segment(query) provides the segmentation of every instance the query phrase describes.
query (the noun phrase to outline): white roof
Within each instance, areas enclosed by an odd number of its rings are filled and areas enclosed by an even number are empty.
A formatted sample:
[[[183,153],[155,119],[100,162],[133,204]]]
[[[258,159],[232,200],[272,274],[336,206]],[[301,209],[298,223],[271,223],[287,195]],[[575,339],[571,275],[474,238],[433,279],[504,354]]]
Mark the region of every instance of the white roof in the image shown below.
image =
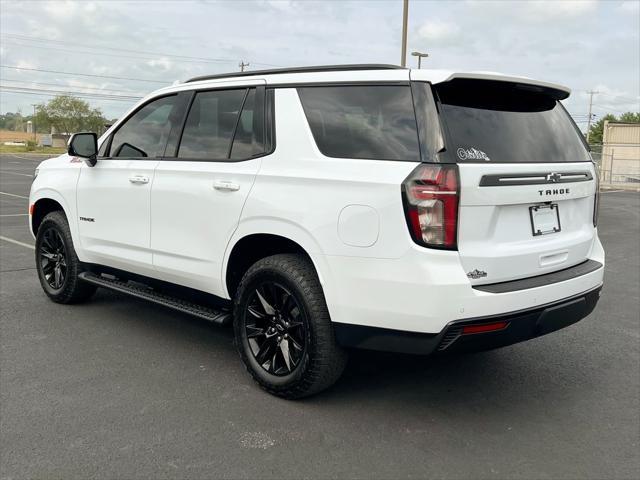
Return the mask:
[[[347,70],[341,70],[298,72],[291,73],[283,72],[258,72],[254,75],[243,74],[237,77],[229,76],[222,78],[213,78],[183,83],[162,89],[162,91],[175,91],[206,88],[211,86],[260,84],[273,85],[280,85],[310,83],[331,83],[377,81],[386,82],[415,80],[426,81],[436,84],[456,79],[471,79],[501,81],[532,85],[557,91],[559,96],[566,98],[572,91],[567,87],[557,84],[521,76],[506,75],[498,72],[441,70],[429,69],[399,69]]]

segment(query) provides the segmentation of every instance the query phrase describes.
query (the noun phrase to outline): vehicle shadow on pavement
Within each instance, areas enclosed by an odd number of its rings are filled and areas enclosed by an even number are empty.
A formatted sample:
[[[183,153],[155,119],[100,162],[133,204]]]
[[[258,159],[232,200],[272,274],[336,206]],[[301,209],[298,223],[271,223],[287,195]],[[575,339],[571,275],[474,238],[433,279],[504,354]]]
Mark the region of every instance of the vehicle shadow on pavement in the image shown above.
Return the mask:
[[[349,350],[349,361],[343,375],[333,387],[324,392],[299,401],[319,409],[349,404],[376,403],[393,408],[415,408],[417,412],[427,407],[454,409],[500,404],[505,408],[523,408],[535,398],[539,401],[553,401],[554,397],[578,396],[597,382],[599,375],[590,352],[579,347],[573,352],[585,362],[568,362],[562,344],[568,340],[557,335],[486,352],[429,357],[353,349]],[[230,382],[227,388],[232,389],[242,385],[246,388],[255,389],[255,395],[265,395],[246,373],[235,349],[232,328],[214,325],[197,318],[113,293],[102,291],[87,305],[108,314],[102,320],[112,322],[115,329],[127,328],[129,334],[146,338],[145,342],[158,342],[159,348],[170,345],[171,355],[189,351],[200,357],[213,359],[207,368],[217,381]],[[572,330],[568,329],[564,336],[573,336]]]
[[[577,364],[567,359],[560,341],[556,339],[536,339],[528,343],[482,352],[429,357],[360,350],[351,350],[349,363],[341,379],[328,391],[305,401],[313,403],[377,403],[381,406],[422,411],[428,408],[443,409],[450,412],[493,410],[482,415],[503,415],[507,410],[522,412],[529,408],[542,412],[555,403],[566,404],[578,403],[585,392],[597,387],[601,374],[586,350],[579,354],[586,360]],[[494,409],[500,407],[502,414]]]

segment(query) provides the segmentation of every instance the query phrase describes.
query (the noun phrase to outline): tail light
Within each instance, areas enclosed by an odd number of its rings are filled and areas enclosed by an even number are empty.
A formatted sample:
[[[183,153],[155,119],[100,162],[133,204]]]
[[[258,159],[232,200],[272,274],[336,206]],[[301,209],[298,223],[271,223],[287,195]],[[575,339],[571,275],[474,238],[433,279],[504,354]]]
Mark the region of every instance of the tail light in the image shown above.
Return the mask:
[[[420,164],[403,183],[403,198],[407,223],[413,239],[416,243],[427,247],[447,249],[457,249],[457,234],[459,191],[458,170],[456,164]]]

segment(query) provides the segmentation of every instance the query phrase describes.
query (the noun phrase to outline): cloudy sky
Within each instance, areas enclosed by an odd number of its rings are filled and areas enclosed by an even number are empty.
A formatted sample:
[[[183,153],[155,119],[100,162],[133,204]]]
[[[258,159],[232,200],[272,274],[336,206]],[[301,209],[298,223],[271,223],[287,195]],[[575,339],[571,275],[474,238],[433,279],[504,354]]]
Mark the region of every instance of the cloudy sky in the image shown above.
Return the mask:
[[[161,86],[196,75],[237,70],[240,59],[250,64],[250,69],[308,65],[350,63],[400,63],[402,0],[318,1],[271,0],[183,1],[0,1],[0,81],[0,110],[30,112],[31,104],[45,101],[57,91],[71,91],[84,95],[91,104],[102,109],[108,117],[116,118],[132,105],[133,99]],[[481,0],[439,1],[410,0],[408,49],[429,52],[423,67],[463,70],[486,70],[530,76],[567,85],[574,91],[566,106],[584,128],[588,106],[587,90],[597,90],[593,110],[596,115],[640,110],[640,0],[496,1]],[[415,58],[409,57],[409,65],[415,66]]]

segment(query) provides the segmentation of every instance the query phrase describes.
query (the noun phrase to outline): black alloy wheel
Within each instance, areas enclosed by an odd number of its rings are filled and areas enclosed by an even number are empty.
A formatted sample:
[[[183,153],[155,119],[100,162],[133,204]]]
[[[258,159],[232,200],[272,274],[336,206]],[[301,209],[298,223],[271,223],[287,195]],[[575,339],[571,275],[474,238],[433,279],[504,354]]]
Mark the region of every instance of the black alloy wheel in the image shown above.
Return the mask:
[[[44,231],[41,244],[38,251],[40,267],[45,280],[50,287],[54,290],[60,290],[64,286],[67,276],[67,254],[65,245],[61,235],[56,229],[52,227]]]
[[[333,327],[320,282],[312,262],[304,254],[284,253],[263,258],[254,263],[243,276],[234,296],[234,333],[238,352],[247,370],[258,384],[269,393],[288,399],[296,399],[315,394],[331,386],[340,376],[346,364],[347,354],[336,342]]]
[[[35,260],[38,277],[44,292],[53,302],[65,304],[78,303],[88,300],[96,290],[95,286],[81,280],[78,275],[87,268],[80,262],[76,254],[70,229],[64,212],[59,210],[48,213],[35,231],[36,235],[35,250]]]
[[[303,310],[293,294],[284,286],[276,282],[266,281],[257,286],[250,296],[247,305],[245,327],[250,349],[257,363],[267,372],[276,376],[285,376],[291,374],[300,364],[304,356],[307,345],[307,334]]]

